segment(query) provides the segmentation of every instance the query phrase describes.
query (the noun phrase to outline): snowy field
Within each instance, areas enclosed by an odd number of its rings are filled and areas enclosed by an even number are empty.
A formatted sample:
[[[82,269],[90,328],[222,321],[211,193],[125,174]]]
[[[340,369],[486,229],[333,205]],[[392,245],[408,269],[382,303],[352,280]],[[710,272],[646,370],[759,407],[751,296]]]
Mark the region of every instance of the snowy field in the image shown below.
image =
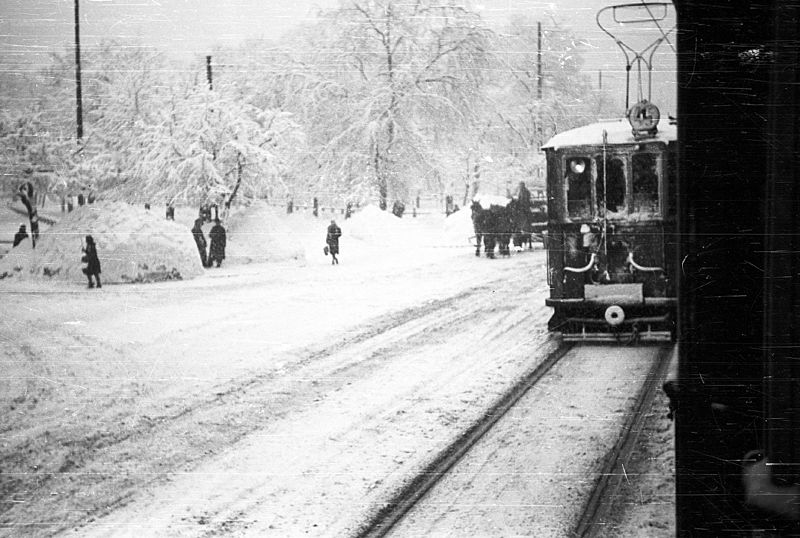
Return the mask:
[[[0,492],[6,504],[0,516],[0,535],[159,536],[237,535],[266,536],[345,536],[352,533],[380,503],[530,367],[530,360],[547,350],[545,256],[541,247],[496,260],[475,257],[469,213],[398,218],[368,206],[348,220],[335,216],[342,229],[340,265],[334,267],[322,251],[330,215],[291,214],[261,205],[227,218],[230,256],[221,268],[201,269],[187,278],[129,283],[114,276],[115,267],[142,265],[141,247],[154,240],[140,226],[156,228],[159,261],[168,269],[184,262],[163,253],[194,247],[189,230],[194,215],[179,211],[165,232],[160,209],[148,216],[143,208],[117,209],[105,219],[95,213],[73,214],[43,234],[41,254],[9,256],[0,261],[3,306],[0,400],[3,409]],[[87,290],[80,268],[80,243],[75,236],[100,229],[98,249],[102,262],[113,247],[117,261],[109,263],[108,285],[101,290]],[[592,386],[591,376],[575,381]]]

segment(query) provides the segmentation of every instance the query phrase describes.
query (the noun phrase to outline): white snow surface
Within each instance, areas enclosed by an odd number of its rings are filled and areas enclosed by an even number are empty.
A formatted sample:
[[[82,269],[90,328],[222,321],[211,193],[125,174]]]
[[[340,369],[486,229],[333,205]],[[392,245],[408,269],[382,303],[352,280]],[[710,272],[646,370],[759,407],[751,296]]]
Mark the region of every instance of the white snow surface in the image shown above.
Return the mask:
[[[543,145],[542,149],[552,148],[557,150],[562,147],[583,146],[597,146],[603,144],[603,132],[607,132],[607,144],[635,144],[643,141],[634,138],[630,124],[626,119],[608,122],[599,122],[573,129],[557,134]],[[658,126],[658,131],[654,137],[645,139],[644,141],[660,141],[667,142],[677,140],[677,127],[666,121],[661,121]]]
[[[176,208],[176,221],[167,221],[161,209],[144,210],[143,206],[112,202],[99,202],[77,208],[71,213],[54,213],[57,224],[49,228],[44,226],[36,248],[32,249],[29,241],[9,251],[0,261],[0,279],[52,280],[83,284],[86,277],[82,274],[81,249],[85,235],[93,235],[101,264],[103,284],[125,283],[194,278],[204,273],[190,229],[197,215],[194,209],[183,207]],[[284,209],[257,202],[251,205],[232,208],[223,224],[227,232],[226,265],[270,263],[321,264],[330,262],[323,254],[327,227],[334,218],[344,232],[340,240],[341,256],[356,260],[378,260],[389,265],[401,263],[421,248],[433,249],[434,256],[452,254],[454,249],[465,249],[474,234],[469,210],[461,210],[444,219],[440,216],[427,218],[397,217],[370,204],[346,220],[341,216],[321,213],[317,219],[308,212],[297,212],[286,216]],[[24,218],[5,211],[10,222],[24,222]],[[5,233],[10,241],[16,229],[9,225]],[[205,223],[202,228],[207,239],[212,224]],[[445,224],[432,226],[431,219]]]
[[[28,240],[0,259],[0,277],[16,277],[24,279],[50,279],[84,283],[87,279],[83,274],[82,249],[86,235],[91,235],[95,241],[101,266],[101,279],[105,283],[141,282],[192,278],[202,274],[203,269],[191,234],[180,225],[166,220],[158,213],[147,211],[142,207],[115,202],[100,202],[82,206],[60,217],[59,222],[41,233],[35,249]]]
[[[247,263],[234,255],[219,268],[203,269],[195,280],[86,290],[82,279],[4,278],[0,285],[11,320],[0,328],[0,337],[9,344],[0,352],[1,390],[7,441],[0,454],[25,454],[16,472],[28,482],[4,517],[14,535],[50,536],[59,532],[83,536],[350,536],[400,485],[478,416],[543,353],[547,330],[545,256],[541,250],[496,260],[475,257],[467,241],[473,234],[470,210],[399,218],[368,207],[347,220],[334,216],[342,229],[340,265],[333,267],[321,250],[331,216],[259,206],[232,211],[225,223],[230,232],[230,248],[243,238],[261,237],[255,250],[274,240],[289,251],[299,247],[304,256],[263,263]],[[198,255],[188,228],[197,213],[177,207],[175,223],[165,221],[163,211],[130,208],[132,216],[175,231],[194,261]],[[76,219],[62,253],[70,262],[80,259],[79,224],[89,217],[71,213],[47,232],[55,242],[61,229]],[[572,383],[592,388],[608,366],[602,362]],[[575,391],[591,403],[597,395],[589,388]],[[109,241],[98,239],[101,260]],[[49,476],[46,488],[35,481]],[[540,482],[561,476],[557,470]],[[562,454],[557,445],[548,454]]]
[[[305,259],[305,253],[299,233],[288,224],[286,218],[279,217],[275,209],[262,202],[258,202],[250,206],[234,208],[230,213],[226,227],[227,236],[226,255],[226,263],[270,262]],[[206,225],[203,230],[207,235],[211,225]]]
[[[384,211],[373,205],[368,205],[348,219],[348,236],[361,240],[377,243],[383,242],[395,244],[403,239],[405,235],[404,225],[407,221],[397,217],[390,212]]]
[[[471,237],[474,236],[474,230],[470,209],[460,209],[447,217],[444,223],[443,232],[444,239],[448,244],[457,245],[464,245],[470,242]]]
[[[479,203],[483,209],[489,209],[493,205],[497,206],[506,207],[511,200],[505,196],[484,194],[479,194],[474,197],[473,200]]]

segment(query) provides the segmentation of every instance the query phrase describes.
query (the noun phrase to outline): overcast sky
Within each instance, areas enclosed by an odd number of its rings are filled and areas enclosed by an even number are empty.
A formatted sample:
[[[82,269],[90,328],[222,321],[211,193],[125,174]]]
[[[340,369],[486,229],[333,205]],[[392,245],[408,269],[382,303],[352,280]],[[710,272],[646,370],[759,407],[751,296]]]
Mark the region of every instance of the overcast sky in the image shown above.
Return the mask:
[[[106,38],[137,38],[183,58],[209,54],[215,44],[234,45],[247,38],[256,37],[277,38],[302,22],[312,20],[317,9],[337,7],[340,0],[80,0],[81,45],[86,48]],[[0,0],[0,64],[4,71],[36,68],[46,61],[49,53],[70,50],[74,42],[74,0]],[[557,0],[550,2],[527,0],[475,0],[473,4],[494,28],[498,28],[512,16],[523,13],[542,20],[544,27],[551,23],[544,15],[549,11],[555,12],[558,20],[591,45],[591,51],[584,54],[587,69],[596,85],[598,80],[598,71],[603,70],[604,87],[624,87],[624,57],[611,38],[597,27],[594,17],[601,7],[626,2],[603,0]],[[656,71],[653,100],[660,104],[663,113],[675,113],[674,98],[674,51],[666,44],[661,46],[655,59]]]

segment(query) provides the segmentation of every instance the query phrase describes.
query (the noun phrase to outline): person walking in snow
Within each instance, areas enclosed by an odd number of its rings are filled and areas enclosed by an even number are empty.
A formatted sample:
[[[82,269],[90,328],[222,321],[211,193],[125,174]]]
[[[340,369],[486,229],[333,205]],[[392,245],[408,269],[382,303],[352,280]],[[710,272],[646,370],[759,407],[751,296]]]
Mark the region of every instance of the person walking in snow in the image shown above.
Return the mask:
[[[214,219],[215,224],[211,229],[209,234],[210,242],[208,262],[208,266],[211,267],[215,261],[217,266],[220,267],[221,263],[225,258],[226,236],[226,230],[221,224],[219,218]]]
[[[94,276],[96,281],[96,287],[101,288],[102,287],[100,279],[101,268],[99,259],[97,253],[95,243],[91,235],[86,235],[85,240],[86,244],[82,249],[83,253],[82,262],[87,263],[83,270],[88,279],[88,288],[94,288],[95,286],[92,280],[92,276]]]
[[[332,264],[338,264],[339,262],[337,256],[339,252],[339,238],[341,235],[341,230],[336,224],[335,220],[331,220],[331,222],[327,229],[326,241],[328,248],[328,250],[332,257]]]
[[[208,267],[206,250],[207,244],[202,228],[203,218],[199,217],[194,221],[194,226],[191,230],[200,256],[203,267]]]
[[[13,240],[12,248],[13,248],[20,244],[24,240],[28,238],[28,234],[26,230],[26,226],[24,223],[20,225],[19,229],[16,233]]]

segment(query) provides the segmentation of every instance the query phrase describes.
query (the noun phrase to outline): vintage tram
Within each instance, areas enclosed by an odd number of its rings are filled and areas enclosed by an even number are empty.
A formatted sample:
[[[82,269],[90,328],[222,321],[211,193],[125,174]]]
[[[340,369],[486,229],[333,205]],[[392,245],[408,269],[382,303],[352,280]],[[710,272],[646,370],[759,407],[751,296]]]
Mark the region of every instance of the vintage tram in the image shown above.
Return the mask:
[[[674,333],[676,301],[675,270],[675,244],[676,126],[668,123],[660,126],[658,109],[649,101],[641,101],[629,109],[627,121],[600,122],[560,133],[543,145],[547,163],[547,190],[549,218],[546,237],[547,273],[550,295],[545,303],[554,309],[548,329],[561,332],[565,340],[587,339],[596,340],[635,338],[650,340],[670,340]]]

